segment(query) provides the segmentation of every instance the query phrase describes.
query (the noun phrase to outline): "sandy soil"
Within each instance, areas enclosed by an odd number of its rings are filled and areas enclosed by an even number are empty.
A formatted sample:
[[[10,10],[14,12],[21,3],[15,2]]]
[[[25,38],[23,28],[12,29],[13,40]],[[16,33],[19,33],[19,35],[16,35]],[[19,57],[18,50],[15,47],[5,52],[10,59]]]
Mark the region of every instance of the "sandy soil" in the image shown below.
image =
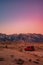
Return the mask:
[[[15,45],[11,44],[13,45],[7,44],[7,49],[6,47],[6,43],[5,45],[1,44],[0,45],[0,65],[43,65],[43,44],[31,44],[32,45],[36,46],[35,47],[35,51],[24,51],[24,48],[29,45],[31,45],[29,44],[19,44]]]

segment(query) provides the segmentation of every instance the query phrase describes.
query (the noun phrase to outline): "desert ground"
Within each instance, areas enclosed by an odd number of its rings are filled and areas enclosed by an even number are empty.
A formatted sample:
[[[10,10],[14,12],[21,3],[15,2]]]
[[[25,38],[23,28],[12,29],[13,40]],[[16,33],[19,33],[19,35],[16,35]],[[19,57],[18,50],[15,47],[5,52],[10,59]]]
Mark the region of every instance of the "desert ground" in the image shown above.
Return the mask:
[[[6,44],[2,44],[0,41],[0,65],[43,65],[43,43],[14,43],[14,42],[10,44],[4,43]],[[34,46],[35,50],[36,51],[26,51],[23,49],[27,47],[28,46]]]

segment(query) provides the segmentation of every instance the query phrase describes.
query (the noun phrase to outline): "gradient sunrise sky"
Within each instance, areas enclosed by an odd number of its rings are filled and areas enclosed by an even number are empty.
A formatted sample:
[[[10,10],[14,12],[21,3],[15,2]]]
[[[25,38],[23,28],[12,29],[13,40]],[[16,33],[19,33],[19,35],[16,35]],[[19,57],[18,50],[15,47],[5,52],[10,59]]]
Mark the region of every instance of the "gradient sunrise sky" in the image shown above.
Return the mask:
[[[0,0],[0,33],[12,34],[17,33],[39,33],[43,34],[43,0]]]

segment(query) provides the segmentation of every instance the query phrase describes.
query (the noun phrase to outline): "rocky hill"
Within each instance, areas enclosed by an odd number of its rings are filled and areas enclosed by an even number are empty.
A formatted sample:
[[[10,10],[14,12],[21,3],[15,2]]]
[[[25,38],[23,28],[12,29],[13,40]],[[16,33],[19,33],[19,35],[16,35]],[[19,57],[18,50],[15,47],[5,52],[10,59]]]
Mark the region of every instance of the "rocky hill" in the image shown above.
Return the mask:
[[[8,41],[13,41],[11,42],[15,41],[19,41],[23,42],[21,41],[26,42],[43,42],[43,35],[41,34],[34,34],[36,33],[32,34],[28,33],[30,34],[16,34],[8,35],[0,33],[0,42],[3,41],[3,42]]]

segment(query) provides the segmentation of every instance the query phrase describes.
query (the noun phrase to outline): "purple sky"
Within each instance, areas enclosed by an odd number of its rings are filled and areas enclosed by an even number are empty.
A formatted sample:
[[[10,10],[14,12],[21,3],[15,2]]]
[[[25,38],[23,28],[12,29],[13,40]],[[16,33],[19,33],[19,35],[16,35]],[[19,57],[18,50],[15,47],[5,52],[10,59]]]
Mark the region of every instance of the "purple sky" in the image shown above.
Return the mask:
[[[15,33],[42,33],[43,35],[43,0],[0,0],[0,33],[12,34]]]

